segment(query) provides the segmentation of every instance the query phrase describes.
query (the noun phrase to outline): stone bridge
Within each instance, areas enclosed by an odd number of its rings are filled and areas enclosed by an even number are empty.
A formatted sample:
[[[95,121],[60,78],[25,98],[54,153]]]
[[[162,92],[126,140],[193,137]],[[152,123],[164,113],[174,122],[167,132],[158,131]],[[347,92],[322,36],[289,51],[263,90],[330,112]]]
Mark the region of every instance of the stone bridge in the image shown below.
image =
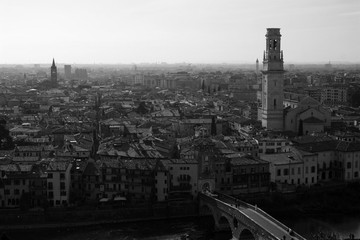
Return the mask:
[[[263,240],[261,239],[274,240],[307,240],[301,236],[259,208],[235,198],[223,194],[217,193],[203,192],[205,193],[199,193],[200,207],[200,215],[206,215],[211,213],[214,219],[216,230],[231,230],[233,240],[246,239]]]

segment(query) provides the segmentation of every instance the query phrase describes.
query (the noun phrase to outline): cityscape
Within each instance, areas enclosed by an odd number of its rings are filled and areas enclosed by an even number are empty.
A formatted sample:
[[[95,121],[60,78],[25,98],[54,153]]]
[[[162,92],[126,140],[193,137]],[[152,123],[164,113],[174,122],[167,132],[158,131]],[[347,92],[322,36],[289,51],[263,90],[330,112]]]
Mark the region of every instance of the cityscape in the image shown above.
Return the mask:
[[[179,47],[178,52],[169,52],[169,58],[155,60],[145,57],[154,53],[144,51],[144,59],[113,61],[111,56],[99,55],[99,59],[69,58],[56,49],[20,60],[10,54],[7,61],[8,48],[0,50],[0,90],[0,239],[209,239],[254,239],[289,240],[358,239],[360,231],[360,71],[359,46],[354,47],[355,54],[348,54],[346,46],[333,52],[335,60],[321,59],[321,46],[315,46],[316,39],[303,49],[291,51],[292,42],[288,42],[292,33],[270,21],[260,28],[252,28],[252,34],[260,37],[249,41],[262,44],[244,52],[244,57],[255,52],[253,59],[232,58],[237,54],[226,57],[226,51],[241,53],[242,49],[224,46],[225,55],[201,55],[201,50],[187,49],[191,60],[172,58],[184,50]],[[166,11],[171,6],[160,0],[152,3]],[[341,12],[339,16],[359,17],[359,12]],[[349,9],[357,4],[347,3],[338,9]],[[307,58],[307,48],[316,56]],[[212,1],[207,8],[216,7]],[[113,56],[120,49],[113,48]],[[298,58],[302,50],[305,58]],[[352,33],[359,39],[359,33]],[[319,47],[319,54],[313,51]],[[90,4],[89,9],[97,6]]]

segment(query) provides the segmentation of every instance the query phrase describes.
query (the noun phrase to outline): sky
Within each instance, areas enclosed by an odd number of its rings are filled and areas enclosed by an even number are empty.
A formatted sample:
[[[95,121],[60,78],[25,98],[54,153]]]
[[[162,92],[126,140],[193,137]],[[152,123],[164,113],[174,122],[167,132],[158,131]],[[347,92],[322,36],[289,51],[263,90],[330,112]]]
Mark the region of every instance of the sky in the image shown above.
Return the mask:
[[[282,36],[282,47],[285,63],[313,63],[340,62],[360,63],[360,0],[60,0],[0,0],[0,64],[51,63],[53,57],[56,62],[69,64],[78,63],[90,64],[97,63],[107,64],[157,62],[177,63],[181,62],[194,63],[254,63],[258,57],[260,62],[265,48],[266,28],[280,28]]]

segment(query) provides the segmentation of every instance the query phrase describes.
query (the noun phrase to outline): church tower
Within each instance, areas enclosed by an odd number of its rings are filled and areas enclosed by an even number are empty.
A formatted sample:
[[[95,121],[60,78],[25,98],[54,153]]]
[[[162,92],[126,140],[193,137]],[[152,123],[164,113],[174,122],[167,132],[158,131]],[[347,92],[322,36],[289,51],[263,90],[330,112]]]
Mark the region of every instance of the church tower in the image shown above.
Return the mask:
[[[281,49],[281,36],[279,28],[268,28],[266,36],[266,49],[264,52],[263,60],[262,81],[262,99],[261,106],[258,111],[261,111],[261,116],[262,126],[269,130],[283,130],[284,126],[283,113],[283,75],[284,71],[283,66],[283,53]]]
[[[52,63],[51,70],[51,82],[56,83],[57,83],[57,66],[56,68],[54,58]]]

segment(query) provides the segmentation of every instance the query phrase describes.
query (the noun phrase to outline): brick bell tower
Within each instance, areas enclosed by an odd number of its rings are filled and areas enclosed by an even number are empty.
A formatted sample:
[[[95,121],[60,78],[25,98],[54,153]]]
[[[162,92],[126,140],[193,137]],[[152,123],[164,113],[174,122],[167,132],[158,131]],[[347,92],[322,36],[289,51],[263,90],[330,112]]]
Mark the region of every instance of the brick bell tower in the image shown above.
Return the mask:
[[[283,66],[283,53],[281,49],[281,36],[279,28],[267,28],[266,39],[266,49],[264,52],[263,60],[262,81],[261,106],[259,109],[261,118],[262,126],[269,130],[283,130],[284,126],[283,113],[283,75],[284,71]]]

